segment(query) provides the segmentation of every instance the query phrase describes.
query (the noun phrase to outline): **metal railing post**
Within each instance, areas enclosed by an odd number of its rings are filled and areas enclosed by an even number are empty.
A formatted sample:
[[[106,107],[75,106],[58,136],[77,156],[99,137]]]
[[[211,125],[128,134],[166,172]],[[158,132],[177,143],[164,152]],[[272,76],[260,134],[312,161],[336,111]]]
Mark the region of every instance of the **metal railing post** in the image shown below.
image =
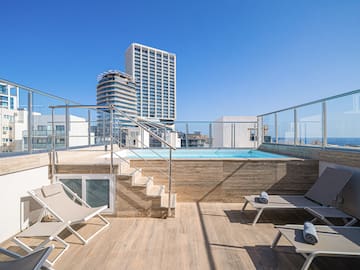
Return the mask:
[[[55,160],[56,162],[55,157],[55,132],[54,115],[54,108],[52,108],[52,123],[51,121],[52,125],[52,141],[51,139],[52,145],[52,165],[51,163],[52,167],[52,178],[54,178],[55,172]]]
[[[110,157],[111,155],[110,164],[110,174],[112,174],[114,173],[113,166],[113,108],[112,106],[108,107],[110,108],[110,135],[109,133],[110,139],[110,148],[111,152]]]
[[[171,215],[171,201],[172,183],[172,149],[173,148],[169,147],[169,170],[168,187],[168,193],[169,191],[168,200],[168,212],[167,216],[170,217]]]
[[[264,140],[263,135],[264,137],[263,130],[263,117],[258,116],[257,119],[257,147],[258,147],[262,144]]]
[[[213,143],[212,132],[212,124],[210,121],[209,126],[209,148],[212,148]]]
[[[91,146],[91,114],[89,109],[88,112],[88,146]]]
[[[69,112],[68,101],[66,101],[65,116],[65,146],[67,151],[69,148],[69,141],[70,125],[70,117]]]
[[[105,118],[105,114],[106,116],[105,112],[102,112],[102,140],[105,148],[106,150],[106,136],[105,121],[106,121]]]
[[[294,112],[294,145],[298,145],[298,132],[297,121],[298,123],[297,114],[297,110],[295,107]]]
[[[323,101],[322,104],[322,146],[323,148],[326,147],[327,143],[327,112],[326,101]]]
[[[275,128],[275,143],[278,144],[278,120],[277,113],[275,113],[274,120],[275,124],[274,122]]]
[[[33,128],[33,93],[34,92],[30,91],[28,93],[28,121],[27,125],[28,131],[28,141],[27,139],[28,145],[28,152],[31,153],[32,153],[33,147],[32,146]]]
[[[188,144],[188,136],[189,130],[188,123],[186,123],[186,127],[185,142],[185,146],[187,149],[189,145]]]

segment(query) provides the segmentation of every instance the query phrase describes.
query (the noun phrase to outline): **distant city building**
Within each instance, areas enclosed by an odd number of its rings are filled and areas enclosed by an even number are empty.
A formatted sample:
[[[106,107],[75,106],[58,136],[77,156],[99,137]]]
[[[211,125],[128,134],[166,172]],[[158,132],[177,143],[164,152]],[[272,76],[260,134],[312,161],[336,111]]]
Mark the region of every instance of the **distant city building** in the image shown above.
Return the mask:
[[[19,105],[18,102],[19,92],[19,88],[11,85],[0,83],[0,108],[5,108],[10,110],[14,110],[18,109]]]
[[[17,149],[15,143],[16,139],[15,128],[16,118],[19,105],[18,103],[19,97],[19,88],[8,84],[0,83],[0,152],[4,152],[13,151]]]
[[[196,132],[186,134],[181,132],[178,134],[181,140],[181,147],[185,148],[189,147],[190,148],[200,148],[209,147],[210,143],[210,139],[208,135],[203,134],[202,135],[200,131],[194,131]]]
[[[137,102],[135,86],[135,82],[130,75],[115,70],[111,70],[98,75],[97,94],[97,105],[108,105],[112,104],[118,109],[125,113],[130,117],[136,119],[137,115],[136,106]],[[123,124],[130,123],[130,120],[119,113],[114,111],[114,121],[119,121]]]
[[[52,115],[42,115],[39,113],[33,113],[33,119],[34,125],[32,133],[32,150],[42,150],[46,149],[49,150],[52,145]],[[69,130],[69,147],[84,146],[88,145],[89,141],[88,135],[88,121],[84,118],[73,115],[69,115],[69,122],[70,123]],[[60,148],[66,147],[66,140],[65,115],[54,115],[55,139],[55,147]],[[24,148],[27,149],[28,139],[28,134],[27,130],[23,130],[23,140]],[[94,145],[95,139],[94,140],[95,135],[92,131],[90,134],[90,143]]]
[[[162,122],[172,124],[176,117],[176,55],[165,51],[134,43],[129,46],[124,57],[126,58],[125,67],[126,72],[134,77],[136,85],[137,107],[137,113],[139,117],[144,118],[160,120]]]
[[[257,116],[223,116],[216,120],[212,124],[212,147],[251,148],[255,147],[257,142]]]

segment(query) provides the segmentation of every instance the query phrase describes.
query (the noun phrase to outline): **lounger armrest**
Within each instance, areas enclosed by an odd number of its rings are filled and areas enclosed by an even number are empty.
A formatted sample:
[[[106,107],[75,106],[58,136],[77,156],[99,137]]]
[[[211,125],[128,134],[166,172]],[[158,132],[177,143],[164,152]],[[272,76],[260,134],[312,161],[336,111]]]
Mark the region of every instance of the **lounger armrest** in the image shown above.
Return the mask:
[[[88,221],[88,220],[97,215],[100,215],[103,210],[104,212],[105,208],[106,210],[108,206],[107,205],[103,205],[105,206],[98,207],[94,212],[87,216],[83,219],[84,222]]]

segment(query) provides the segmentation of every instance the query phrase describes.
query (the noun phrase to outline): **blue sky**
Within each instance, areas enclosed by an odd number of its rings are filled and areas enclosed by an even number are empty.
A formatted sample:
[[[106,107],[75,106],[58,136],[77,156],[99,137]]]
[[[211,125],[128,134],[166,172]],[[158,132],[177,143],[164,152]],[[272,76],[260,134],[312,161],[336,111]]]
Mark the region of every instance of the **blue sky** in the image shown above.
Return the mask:
[[[31,1],[1,0],[0,77],[23,84],[86,104],[96,104],[96,78],[98,74],[109,69],[124,69],[124,53],[132,41],[176,53],[177,57],[177,120],[214,120],[223,115],[256,115],[360,88],[360,1],[305,0],[299,1],[292,0],[206,1],[106,1],[53,1],[35,0]]]

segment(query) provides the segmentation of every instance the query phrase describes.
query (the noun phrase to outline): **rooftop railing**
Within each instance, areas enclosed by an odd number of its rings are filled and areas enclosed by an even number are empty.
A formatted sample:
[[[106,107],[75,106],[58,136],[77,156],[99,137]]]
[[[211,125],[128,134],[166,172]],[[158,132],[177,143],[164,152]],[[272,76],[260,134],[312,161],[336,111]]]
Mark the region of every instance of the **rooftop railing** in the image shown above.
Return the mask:
[[[292,107],[258,116],[260,129],[262,142],[266,143],[305,146],[354,150],[360,150],[360,90],[356,90],[350,92]]]
[[[347,93],[264,114],[258,116],[258,121],[245,122],[241,121],[176,121],[171,125],[162,125],[156,121],[150,126],[146,124],[156,135],[168,142],[171,140],[178,148],[256,148],[262,143],[309,146],[314,147],[331,147],[341,149],[360,150],[360,89]],[[50,149],[52,145],[52,137],[48,135],[52,130],[50,105],[54,106],[67,105],[79,105],[78,103],[39,90],[6,80],[0,79],[0,85],[12,100],[6,103],[8,107],[0,106],[0,156],[41,152]],[[109,129],[109,121],[104,117],[99,117],[100,113],[95,110],[81,110],[65,108],[56,110],[55,116],[55,146],[57,150],[88,147],[108,144],[106,133]],[[162,148],[166,146],[150,135],[149,141],[141,145],[140,141],[132,135],[127,127],[129,123],[119,123],[117,130],[119,139],[123,147],[138,148]],[[139,119],[140,124],[146,119]]]

